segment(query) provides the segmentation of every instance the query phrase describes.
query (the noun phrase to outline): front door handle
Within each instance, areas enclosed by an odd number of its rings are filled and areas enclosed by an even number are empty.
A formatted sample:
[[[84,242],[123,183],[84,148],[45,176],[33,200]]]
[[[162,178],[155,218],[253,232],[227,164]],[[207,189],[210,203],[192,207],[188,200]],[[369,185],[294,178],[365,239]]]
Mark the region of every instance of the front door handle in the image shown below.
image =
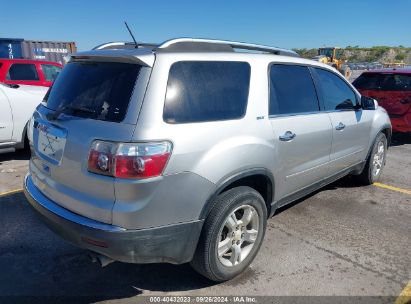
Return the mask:
[[[335,127],[335,129],[340,131],[341,130],[342,130],[346,127],[345,124],[342,123],[342,122],[338,122],[340,123]]]
[[[290,141],[296,137],[296,134],[290,131],[287,131],[283,134],[285,135],[279,136],[279,139],[282,141]]]

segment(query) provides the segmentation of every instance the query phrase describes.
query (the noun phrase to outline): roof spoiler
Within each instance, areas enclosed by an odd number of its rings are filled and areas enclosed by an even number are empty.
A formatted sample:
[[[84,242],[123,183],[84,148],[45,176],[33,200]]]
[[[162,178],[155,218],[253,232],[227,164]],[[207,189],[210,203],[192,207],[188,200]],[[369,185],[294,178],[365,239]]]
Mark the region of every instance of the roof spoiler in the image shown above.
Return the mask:
[[[81,52],[74,54],[70,56],[70,62],[88,61],[92,60],[93,61],[118,62],[139,64],[145,66],[152,67],[155,59],[154,54],[151,50],[142,48],[138,50],[137,54],[135,50],[124,50],[120,53],[115,49],[102,49],[98,51],[89,51]]]

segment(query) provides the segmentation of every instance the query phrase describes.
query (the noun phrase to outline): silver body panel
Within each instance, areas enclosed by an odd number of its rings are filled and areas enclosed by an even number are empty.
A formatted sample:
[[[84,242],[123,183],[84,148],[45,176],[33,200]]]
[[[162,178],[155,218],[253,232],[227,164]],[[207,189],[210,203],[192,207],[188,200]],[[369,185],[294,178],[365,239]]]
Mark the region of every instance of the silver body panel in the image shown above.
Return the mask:
[[[276,181],[276,199],[278,200],[285,196],[290,194],[327,176],[329,168],[330,156],[330,151],[332,140],[332,135],[331,124],[327,113],[312,113],[312,114],[276,117],[270,118],[273,134],[275,141],[275,158],[282,159],[275,171]],[[282,141],[278,138],[288,131],[293,132],[297,136],[291,141]]]
[[[67,130],[67,143],[60,165],[52,165],[36,151],[30,163],[30,172],[34,184],[46,197],[62,207],[88,218],[127,229],[139,229],[169,225],[198,220],[207,202],[222,182],[234,174],[256,168],[266,169],[274,178],[274,203],[326,178],[348,169],[352,166],[365,161],[375,136],[385,126],[390,126],[389,119],[383,109],[333,112],[322,112],[298,115],[270,117],[268,111],[268,66],[273,63],[287,63],[321,67],[335,73],[334,68],[312,61],[294,57],[263,54],[216,52],[162,52],[154,55],[151,51],[138,50],[97,50],[73,56],[85,56],[105,60],[116,60],[145,65],[144,76],[136,85],[126,117],[122,123],[115,123],[70,117],[54,122],[56,126]],[[247,111],[243,118],[234,120],[177,124],[169,124],[163,121],[163,111],[169,70],[172,64],[179,61],[240,61],[250,63],[251,75]],[[126,180],[93,174],[87,171],[87,158],[91,144],[94,139],[121,142],[170,141],[173,145],[173,151],[162,176],[144,180]],[[49,110],[41,104],[34,115],[34,119],[44,120]],[[293,131],[297,136],[291,141],[285,142],[278,139],[287,131]],[[334,129],[340,121],[347,127],[340,131]],[[49,167],[49,172],[44,172],[44,166]]]

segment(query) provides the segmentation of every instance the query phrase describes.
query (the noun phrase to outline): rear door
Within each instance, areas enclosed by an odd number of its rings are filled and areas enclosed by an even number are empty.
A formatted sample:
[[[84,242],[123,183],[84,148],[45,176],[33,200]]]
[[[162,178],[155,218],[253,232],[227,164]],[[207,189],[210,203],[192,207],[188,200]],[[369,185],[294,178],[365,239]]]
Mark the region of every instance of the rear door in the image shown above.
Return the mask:
[[[278,156],[281,166],[278,170],[280,178],[277,182],[279,184],[276,190],[280,198],[284,197],[319,181],[325,177],[328,171],[332,138],[331,124],[327,113],[321,112],[316,91],[309,68],[305,66],[293,65],[273,64],[270,68],[270,91],[269,114]]]
[[[372,112],[360,109],[356,109],[357,99],[357,94],[342,77],[331,71],[319,68],[315,68],[319,90],[322,101],[323,110],[328,114],[331,120],[333,131],[333,137],[330,167],[330,175],[335,174],[363,161],[367,152],[370,130],[372,119]]]
[[[1,86],[0,89],[0,143],[3,142],[7,142],[11,141],[13,130],[13,122],[11,108],[8,98],[3,88]]]
[[[143,72],[146,68],[137,63],[108,62],[95,61],[91,59],[86,61],[72,62],[67,65],[55,82],[47,97],[46,106],[40,106],[34,116],[33,141],[35,152],[30,167],[32,178],[37,187],[48,197],[65,208],[81,215],[106,223],[112,223],[111,213],[115,200],[114,181],[113,177],[95,174],[88,171],[88,158],[91,146],[94,140],[100,140],[120,142],[130,142],[134,131],[138,112],[137,104],[141,103],[145,86],[139,85],[140,81],[146,81],[147,77],[143,77]]]

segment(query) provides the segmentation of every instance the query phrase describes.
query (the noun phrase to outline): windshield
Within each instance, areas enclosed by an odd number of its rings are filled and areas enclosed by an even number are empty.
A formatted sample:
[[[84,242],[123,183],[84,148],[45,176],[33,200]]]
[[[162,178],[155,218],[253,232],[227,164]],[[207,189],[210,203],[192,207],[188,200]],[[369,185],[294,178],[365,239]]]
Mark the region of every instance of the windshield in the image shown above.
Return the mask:
[[[354,81],[353,84],[357,89],[368,90],[394,91],[411,91],[411,75],[395,74],[388,74],[368,73],[363,74]]]
[[[71,62],[65,66],[54,83],[52,88],[46,98],[48,108],[55,110],[68,109],[61,112],[73,115],[108,121],[119,122],[124,119],[135,84],[141,68],[140,65],[124,63],[98,62]],[[91,111],[70,111],[70,107],[88,109]]]
[[[323,49],[319,49],[319,55],[323,55],[329,57],[333,57],[333,50],[330,48],[321,48]]]

